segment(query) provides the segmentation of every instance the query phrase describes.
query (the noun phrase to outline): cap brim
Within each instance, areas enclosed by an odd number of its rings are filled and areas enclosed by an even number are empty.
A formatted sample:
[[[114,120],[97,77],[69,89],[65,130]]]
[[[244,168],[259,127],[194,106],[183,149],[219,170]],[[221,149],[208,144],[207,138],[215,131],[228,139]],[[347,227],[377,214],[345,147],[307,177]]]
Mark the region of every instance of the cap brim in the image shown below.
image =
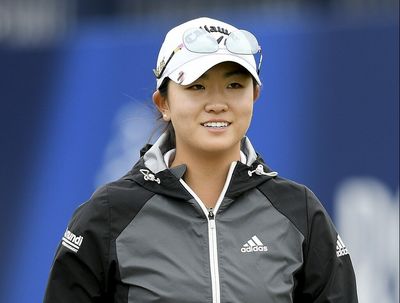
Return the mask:
[[[168,77],[175,82],[182,85],[187,85],[192,83],[196,80],[212,67],[220,63],[225,62],[234,62],[244,67],[255,79],[261,87],[262,83],[256,70],[253,65],[243,58],[241,58],[245,55],[240,56],[232,54],[218,54],[214,53],[212,54],[206,54],[186,63],[182,66],[173,71]],[[253,55],[248,55],[251,56],[253,60]]]

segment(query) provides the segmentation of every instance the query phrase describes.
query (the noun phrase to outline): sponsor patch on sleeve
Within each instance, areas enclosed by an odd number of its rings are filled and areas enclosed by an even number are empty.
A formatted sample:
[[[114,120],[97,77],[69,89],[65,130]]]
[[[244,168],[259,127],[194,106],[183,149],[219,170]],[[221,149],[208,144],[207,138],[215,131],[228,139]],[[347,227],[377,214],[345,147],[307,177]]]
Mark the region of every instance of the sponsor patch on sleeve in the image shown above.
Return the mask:
[[[337,257],[342,257],[340,256],[348,255],[348,251],[340,236],[338,234],[337,236],[336,249],[336,253]]]
[[[62,245],[68,249],[76,253],[77,253],[79,249],[83,242],[83,236],[78,236],[73,233],[67,229],[64,234],[64,235],[62,239]]]

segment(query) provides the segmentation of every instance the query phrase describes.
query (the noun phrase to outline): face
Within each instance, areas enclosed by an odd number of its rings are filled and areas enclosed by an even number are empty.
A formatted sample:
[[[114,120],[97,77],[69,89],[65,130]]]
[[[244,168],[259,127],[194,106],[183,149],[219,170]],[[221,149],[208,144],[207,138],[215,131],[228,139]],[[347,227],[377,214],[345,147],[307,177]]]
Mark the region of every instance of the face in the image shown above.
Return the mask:
[[[153,99],[158,108],[163,114],[164,120],[172,122],[175,132],[177,152],[202,153],[213,153],[236,152],[239,156],[240,142],[250,125],[253,109],[253,105],[259,94],[259,87],[253,84],[253,80],[250,74],[238,64],[229,62],[216,65],[194,82],[185,86],[179,85],[172,81],[169,82],[168,93],[166,97],[162,97],[157,90],[154,94]]]

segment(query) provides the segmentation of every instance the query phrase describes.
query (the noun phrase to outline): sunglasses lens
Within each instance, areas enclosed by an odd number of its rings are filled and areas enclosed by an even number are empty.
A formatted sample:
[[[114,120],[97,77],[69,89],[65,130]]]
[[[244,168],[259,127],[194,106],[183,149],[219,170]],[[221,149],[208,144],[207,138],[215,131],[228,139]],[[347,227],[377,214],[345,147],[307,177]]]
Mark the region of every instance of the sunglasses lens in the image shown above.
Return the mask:
[[[229,36],[226,41],[226,46],[229,51],[233,53],[240,54],[255,54],[259,51],[259,47],[258,42],[254,35],[251,33],[247,31],[243,30],[239,30],[239,31],[232,32]]]
[[[217,51],[219,47],[217,41],[212,37],[208,33],[208,32],[203,29],[199,28],[194,28],[186,31],[183,36],[183,41],[185,46],[189,51],[199,53],[212,53]]]

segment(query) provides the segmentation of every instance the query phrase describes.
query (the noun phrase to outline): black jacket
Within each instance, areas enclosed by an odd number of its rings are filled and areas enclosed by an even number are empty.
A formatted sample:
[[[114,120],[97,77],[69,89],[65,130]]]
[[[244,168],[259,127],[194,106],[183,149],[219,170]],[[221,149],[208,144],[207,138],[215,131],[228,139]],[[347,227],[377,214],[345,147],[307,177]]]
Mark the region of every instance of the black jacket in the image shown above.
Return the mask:
[[[304,186],[276,176],[256,154],[248,139],[244,140],[242,150],[246,157],[245,163],[239,162],[232,163],[224,189],[214,209],[208,210],[182,179],[185,172],[185,166],[168,169],[162,156],[169,148],[166,144],[166,140],[163,135],[151,149],[147,151],[130,172],[120,179],[97,190],[89,200],[78,208],[72,218],[57,251],[50,275],[44,302],[49,303],[111,302],[122,303],[146,302],[180,303],[219,302],[223,303],[292,302],[314,302],[357,303],[355,278],[349,254],[322,205],[311,191]]]

